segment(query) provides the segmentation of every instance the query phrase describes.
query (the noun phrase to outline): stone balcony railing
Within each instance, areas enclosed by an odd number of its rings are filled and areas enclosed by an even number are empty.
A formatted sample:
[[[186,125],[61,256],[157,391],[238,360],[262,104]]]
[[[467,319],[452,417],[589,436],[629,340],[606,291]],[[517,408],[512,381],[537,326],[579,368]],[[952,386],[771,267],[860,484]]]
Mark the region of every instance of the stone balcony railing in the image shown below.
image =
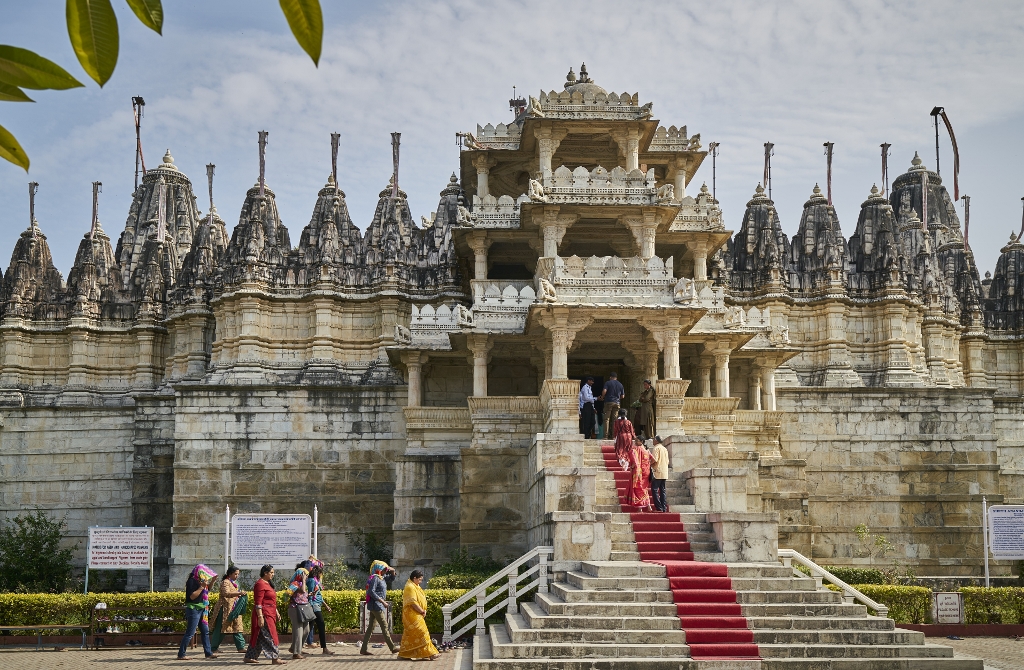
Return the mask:
[[[404,411],[407,431],[416,430],[439,430],[466,431],[471,430],[470,409],[463,407],[421,407],[406,407]]]
[[[503,195],[497,198],[489,194],[482,197],[473,195],[472,211],[459,207],[457,222],[459,226],[486,229],[520,229],[520,223],[521,203],[530,201],[525,194],[516,199],[508,195]]]
[[[679,280],[673,277],[673,260],[655,257],[645,260],[639,257],[622,258],[613,256],[583,258],[573,256],[568,258],[558,257],[546,257],[538,260],[537,277],[551,284],[555,295],[543,294],[539,297],[544,301],[571,304],[593,304],[600,303],[640,305],[673,305],[675,298],[674,288],[679,284],[693,283],[689,280]],[[687,297],[688,301],[697,301],[699,296],[695,293]]]
[[[435,349],[451,349],[448,333],[461,331],[464,326],[471,327],[474,323],[472,311],[461,305],[455,304],[450,306],[443,304],[438,306],[428,305],[418,306],[414,304],[411,309],[410,327],[408,333],[402,333],[400,327],[395,339],[398,343],[418,348]]]
[[[682,412],[682,423],[687,435],[715,435],[719,437],[719,447],[732,448],[734,428],[736,418],[736,411],[741,398],[731,397],[727,398],[717,397],[686,397]]]
[[[515,123],[508,124],[500,123],[496,126],[489,123],[484,126],[476,125],[476,133],[473,139],[476,145],[468,148],[489,149],[514,150],[519,149],[521,138],[521,127]]]
[[[475,326],[489,331],[512,332],[522,332],[525,326],[527,313],[531,304],[537,299],[533,281],[521,280],[472,280],[471,284],[473,295],[473,314]]]
[[[624,168],[617,166],[610,171],[599,165],[591,171],[581,166],[571,170],[563,164],[552,173],[543,175],[543,197],[535,193],[531,199],[556,204],[615,205],[651,206],[661,204],[672,204],[671,186],[657,188],[653,168],[644,173],[638,169],[628,172]]]
[[[696,198],[689,196],[682,198],[680,202],[680,207],[669,227],[669,232],[725,232],[721,209],[714,200],[706,185],[703,184]]]
[[[642,120],[650,118],[652,106],[650,102],[640,106],[638,94],[593,92],[567,91],[557,91],[553,90],[547,93],[541,91],[538,99],[530,96],[527,113],[549,119],[580,120],[612,119],[625,120]]]

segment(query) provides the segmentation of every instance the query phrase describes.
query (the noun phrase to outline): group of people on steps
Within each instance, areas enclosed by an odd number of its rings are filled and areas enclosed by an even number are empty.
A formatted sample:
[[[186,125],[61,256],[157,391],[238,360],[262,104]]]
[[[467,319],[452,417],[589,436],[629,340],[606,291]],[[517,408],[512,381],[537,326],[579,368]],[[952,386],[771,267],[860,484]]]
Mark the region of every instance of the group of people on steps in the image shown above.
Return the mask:
[[[237,583],[239,570],[231,565],[220,582],[219,597],[211,612],[209,592],[216,582],[217,573],[201,563],[195,567],[186,581],[186,630],[179,647],[177,660],[188,660],[187,647],[198,630],[206,658],[218,658],[217,650],[226,636],[230,635],[238,652],[245,652],[244,663],[257,664],[262,654],[275,665],[283,665],[277,628],[280,616],[277,593],[274,587],[275,567],[264,564],[253,590],[250,638],[246,646],[242,617],[248,605],[248,595]],[[397,649],[390,636],[386,614],[392,606],[387,599],[388,586],[395,576],[395,570],[382,560],[372,562],[365,591],[366,629],[359,654],[370,655],[368,645],[375,626],[379,627],[391,652],[404,659],[435,660],[440,654],[432,642],[425,621],[427,602],[421,585],[425,575],[419,570],[412,571],[403,591],[403,632],[400,645]],[[314,625],[324,655],[334,655],[328,648],[323,611],[332,612],[324,600],[322,583],[323,563],[312,556],[298,564],[287,587],[288,601],[286,608],[292,631],[291,654],[293,660],[304,659],[303,643],[311,644]]]

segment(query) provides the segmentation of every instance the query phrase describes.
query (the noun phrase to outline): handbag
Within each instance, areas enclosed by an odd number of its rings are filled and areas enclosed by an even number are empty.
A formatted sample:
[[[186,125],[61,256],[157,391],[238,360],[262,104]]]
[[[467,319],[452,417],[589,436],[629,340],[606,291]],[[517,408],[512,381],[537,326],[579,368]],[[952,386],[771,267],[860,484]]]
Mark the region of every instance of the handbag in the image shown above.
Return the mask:
[[[298,604],[296,605],[298,612],[299,618],[302,623],[308,623],[313,621],[316,619],[316,615],[312,605],[307,603],[305,604]]]

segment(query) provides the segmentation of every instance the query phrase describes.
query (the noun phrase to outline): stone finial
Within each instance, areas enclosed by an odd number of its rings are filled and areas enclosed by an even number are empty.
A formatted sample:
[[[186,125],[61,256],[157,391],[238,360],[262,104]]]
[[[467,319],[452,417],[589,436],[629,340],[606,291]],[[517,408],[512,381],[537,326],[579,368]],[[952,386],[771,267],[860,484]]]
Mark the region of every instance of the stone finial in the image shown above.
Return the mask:
[[[592,79],[589,78],[586,67],[585,62],[581,65],[579,83],[592,83]]]
[[[820,197],[822,192],[818,184],[816,183],[812,190],[812,197]]]
[[[703,195],[709,195],[710,191],[706,183],[707,182],[703,183],[700,189],[700,193]]]
[[[758,183],[755,190],[754,198],[758,198],[765,197],[765,190],[761,183]]]
[[[918,152],[915,152],[915,156],[912,160],[912,164],[909,170],[912,171],[919,171],[927,169],[919,155]]]
[[[879,196],[880,194],[879,189],[878,189],[876,184],[873,184],[870,191],[869,197],[874,198]]]
[[[563,87],[567,89],[573,86],[577,83],[577,79],[574,71],[571,66],[566,78],[566,82]]]
[[[163,155],[162,163],[159,168],[175,171],[179,171],[178,167],[174,163],[174,159],[169,149],[167,149],[164,156]]]

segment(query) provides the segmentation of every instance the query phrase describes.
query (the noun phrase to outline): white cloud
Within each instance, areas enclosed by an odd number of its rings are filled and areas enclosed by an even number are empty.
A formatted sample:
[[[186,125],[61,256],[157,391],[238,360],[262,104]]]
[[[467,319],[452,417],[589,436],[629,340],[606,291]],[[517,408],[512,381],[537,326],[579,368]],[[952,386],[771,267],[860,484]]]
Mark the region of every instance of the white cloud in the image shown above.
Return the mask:
[[[845,234],[853,232],[859,205],[879,174],[879,142],[893,143],[892,174],[902,172],[917,149],[933,164],[931,106],[941,102],[949,111],[963,148],[962,190],[975,194],[976,251],[983,268],[993,266],[1007,220],[1016,221],[1020,196],[988,188],[995,172],[1021,171],[1017,161],[1007,166],[1000,146],[975,146],[972,140],[1008,118],[1020,120],[1024,91],[1024,18],[1014,3],[905,2],[854,3],[666,3],[629,6],[620,2],[399,2],[379,6],[351,21],[329,24],[320,67],[316,69],[283,30],[168,29],[164,37],[131,37],[109,89],[49,95],[16,130],[34,158],[33,177],[42,182],[39,214],[59,267],[66,273],[89,216],[89,182],[100,177],[106,184],[101,209],[107,232],[118,234],[130,199],[133,163],[129,96],[141,92],[148,102],[143,132],[148,161],[154,164],[168,146],[202,194],[205,162],[217,163],[216,198],[221,215],[233,223],[246,189],[257,177],[256,130],[269,129],[268,179],[295,242],[329,170],[329,132],[342,132],[339,172],[356,224],[366,226],[390,173],[389,131],[403,132],[401,183],[417,216],[431,210],[457,161],[454,133],[487,122],[508,121],[512,85],[529,94],[561,87],[565,72],[585,59],[593,79],[609,90],[635,92],[654,102],[656,117],[722,143],[717,189],[730,227],[738,227],[744,205],[761,175],[762,142],[776,142],[773,191],[787,231],[794,233],[802,204],[816,181],[824,181],[823,140],[836,142],[834,194]],[[0,198],[9,222],[0,249],[10,249],[24,224],[24,180],[15,168],[0,167]],[[1022,144],[1022,132],[1015,128],[1005,142]],[[709,161],[696,177],[711,182]],[[944,148],[945,176],[953,160]],[[55,192],[66,187],[70,196],[57,198]]]

